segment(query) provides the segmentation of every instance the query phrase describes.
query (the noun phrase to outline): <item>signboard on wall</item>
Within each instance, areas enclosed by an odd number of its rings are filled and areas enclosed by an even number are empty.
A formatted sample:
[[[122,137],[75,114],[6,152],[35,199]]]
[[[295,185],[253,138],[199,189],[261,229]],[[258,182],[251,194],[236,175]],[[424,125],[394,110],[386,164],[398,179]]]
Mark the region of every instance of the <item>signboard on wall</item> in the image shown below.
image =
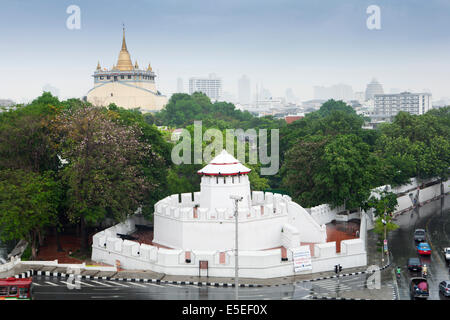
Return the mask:
[[[312,266],[310,248],[309,246],[300,246],[302,247],[292,248],[293,256],[294,272],[299,272],[303,271],[312,270]]]

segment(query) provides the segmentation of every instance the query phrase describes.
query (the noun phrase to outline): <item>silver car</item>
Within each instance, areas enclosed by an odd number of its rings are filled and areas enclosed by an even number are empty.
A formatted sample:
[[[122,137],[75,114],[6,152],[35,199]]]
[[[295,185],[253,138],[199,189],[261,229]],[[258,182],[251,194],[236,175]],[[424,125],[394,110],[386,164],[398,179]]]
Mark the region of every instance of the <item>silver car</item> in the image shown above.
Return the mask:
[[[424,229],[416,229],[414,233],[414,240],[417,242],[422,242],[426,241],[426,233]]]
[[[450,296],[450,281],[448,280],[446,281],[444,281],[440,282],[439,287],[439,292],[443,294],[443,295],[447,297]]]

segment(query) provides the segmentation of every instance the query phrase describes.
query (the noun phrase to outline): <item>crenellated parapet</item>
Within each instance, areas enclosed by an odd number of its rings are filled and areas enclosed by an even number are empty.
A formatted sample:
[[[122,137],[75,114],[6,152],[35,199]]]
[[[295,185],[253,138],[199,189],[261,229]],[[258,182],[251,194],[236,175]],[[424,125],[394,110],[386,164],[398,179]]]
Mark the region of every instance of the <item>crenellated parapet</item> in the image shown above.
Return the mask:
[[[199,206],[200,192],[187,193],[171,195],[161,200],[155,204],[155,216],[165,217],[182,221],[196,221],[219,220],[224,221],[234,219],[234,210],[230,208],[203,208]],[[252,220],[269,218],[276,216],[287,215],[289,204],[291,199],[288,195],[274,194],[270,192],[252,191],[251,206],[248,208],[239,208],[239,219],[244,220]]]

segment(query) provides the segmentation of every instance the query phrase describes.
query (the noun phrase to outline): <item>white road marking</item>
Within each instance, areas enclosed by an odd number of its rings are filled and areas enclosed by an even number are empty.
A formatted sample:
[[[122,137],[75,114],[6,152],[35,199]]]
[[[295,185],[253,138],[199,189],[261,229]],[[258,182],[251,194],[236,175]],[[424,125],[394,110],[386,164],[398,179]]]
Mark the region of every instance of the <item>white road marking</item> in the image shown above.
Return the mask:
[[[181,288],[181,286],[180,285],[166,284],[166,286],[176,287],[177,288]]]
[[[45,283],[46,283],[53,286],[59,286],[59,285],[51,282],[45,281]]]
[[[41,286],[42,285],[35,282],[32,283],[32,284],[37,286]]]
[[[79,280],[76,280],[75,282],[80,284],[83,285],[91,287],[94,287],[94,285],[86,283],[87,282],[83,282]]]
[[[103,286],[110,287],[112,286],[101,282],[100,282],[93,280],[90,281],[92,282]]]
[[[126,282],[129,284],[141,287],[147,287],[145,285],[133,282]]]
[[[130,287],[126,285],[119,282],[107,281],[109,283],[120,286],[125,287]]]
[[[164,288],[164,286],[152,283],[147,283],[147,285],[159,287]]]

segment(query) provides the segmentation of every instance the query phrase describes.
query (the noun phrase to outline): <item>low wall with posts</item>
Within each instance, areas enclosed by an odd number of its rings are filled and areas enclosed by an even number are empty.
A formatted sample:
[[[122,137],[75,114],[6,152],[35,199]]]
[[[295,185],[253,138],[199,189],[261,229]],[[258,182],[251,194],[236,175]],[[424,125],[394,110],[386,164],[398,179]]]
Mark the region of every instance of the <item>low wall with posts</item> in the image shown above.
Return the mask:
[[[10,261],[6,263],[2,264],[0,264],[0,273],[8,271],[12,269],[18,264],[20,263],[21,259],[18,257],[11,257]]]

